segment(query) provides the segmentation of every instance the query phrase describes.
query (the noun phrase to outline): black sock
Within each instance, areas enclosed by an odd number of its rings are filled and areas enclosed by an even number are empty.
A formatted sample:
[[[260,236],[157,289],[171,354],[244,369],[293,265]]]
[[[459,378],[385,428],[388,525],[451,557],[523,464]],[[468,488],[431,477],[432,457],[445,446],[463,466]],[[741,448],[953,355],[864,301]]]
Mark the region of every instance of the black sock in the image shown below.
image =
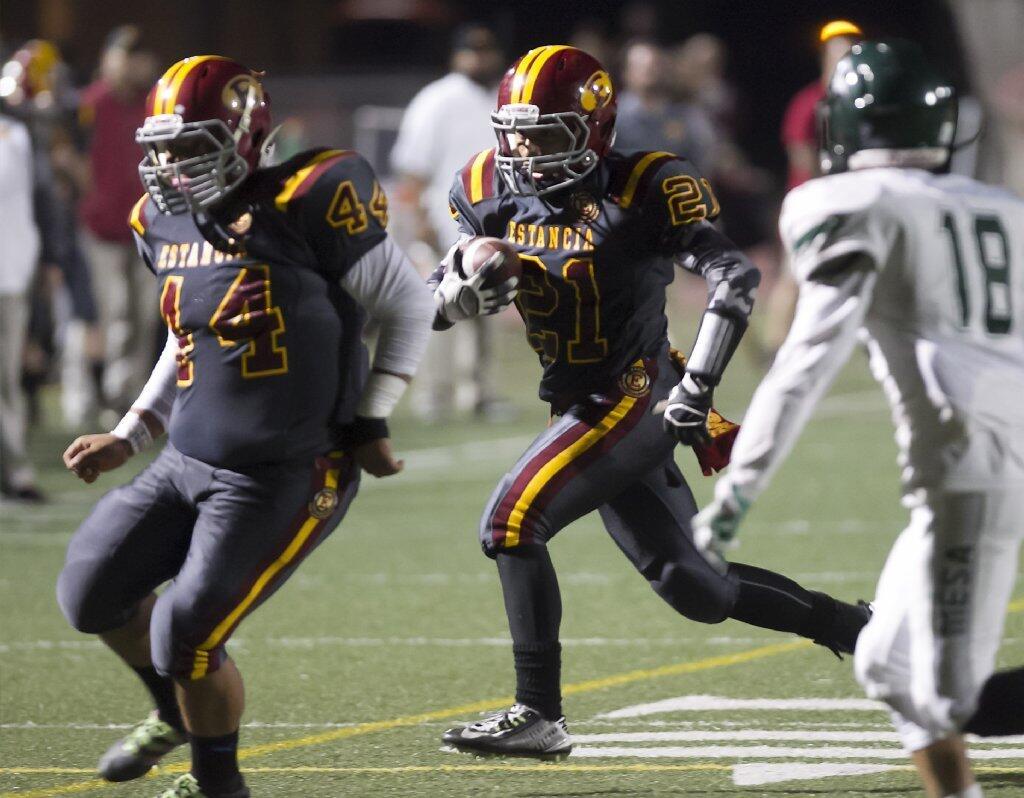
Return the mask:
[[[964,731],[984,737],[1018,735],[1024,733],[1024,667],[992,674],[985,682],[979,697],[977,710],[964,726]]]
[[[237,754],[239,735],[237,731],[223,736],[211,737],[190,736],[192,757],[191,762],[191,772],[198,782],[201,790],[208,795],[236,792],[244,788],[244,781],[238,767]]]
[[[104,397],[103,388],[103,383],[105,368],[105,364],[103,360],[97,360],[93,361],[89,361],[89,371],[96,393],[99,404],[103,404]]]
[[[821,600],[794,581],[777,573],[745,564],[733,563],[729,567],[730,572],[736,575],[740,585],[736,602],[730,617],[759,627],[808,636],[823,624]]]
[[[739,580],[740,587],[735,605],[730,617],[759,627],[793,633],[824,645],[837,654],[853,652],[860,632],[871,615],[865,608],[840,601],[825,593],[807,590],[789,578],[771,571],[743,564],[730,564],[730,570]]]
[[[557,578],[546,547],[542,545],[525,545],[501,551],[496,558],[513,645],[517,683],[516,700],[538,711],[547,718],[553,720],[561,716],[560,667],[560,646],[558,639],[562,608]]]
[[[555,720],[562,716],[560,681],[561,648],[558,642],[542,644],[513,644],[513,650],[516,674],[516,701],[537,710],[543,716],[549,720]]]
[[[141,667],[133,667],[133,669],[148,689],[155,703],[160,719],[180,732],[184,732],[184,725],[179,706],[175,694],[173,680],[168,677],[161,676],[152,665]]]

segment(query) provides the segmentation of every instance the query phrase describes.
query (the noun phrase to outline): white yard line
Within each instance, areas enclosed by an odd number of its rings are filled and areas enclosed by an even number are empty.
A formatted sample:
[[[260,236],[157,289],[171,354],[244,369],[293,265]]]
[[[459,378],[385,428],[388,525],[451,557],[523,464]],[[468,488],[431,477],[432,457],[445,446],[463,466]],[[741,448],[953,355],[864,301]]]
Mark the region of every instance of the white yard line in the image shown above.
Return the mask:
[[[622,758],[717,759],[871,759],[904,760],[908,755],[900,748],[844,747],[791,747],[755,745],[751,746],[661,746],[657,747],[599,746],[591,747],[585,746],[573,749],[571,758]],[[1024,758],[1024,748],[995,748],[991,749],[971,749],[971,759],[1015,759]]]
[[[262,646],[310,649],[321,647],[347,647],[356,648],[379,647],[511,647],[511,639],[506,636],[455,638],[433,637],[354,637],[334,636],[250,638],[240,637],[228,642],[229,647],[248,648]],[[563,638],[560,643],[566,647],[598,648],[605,647],[632,647],[704,645],[721,646],[762,644],[771,638],[717,636],[708,638],[697,636],[622,638],[590,637],[586,638]],[[0,643],[0,654],[16,652],[87,651],[106,651],[105,645],[95,639],[68,639],[64,640],[34,640]]]
[[[19,723],[0,723],[0,730],[19,730],[23,731],[40,730],[84,730],[88,731],[103,730],[125,730],[133,728],[135,724],[127,723],[109,723],[105,724],[81,722],[72,722],[60,724],[48,723],[35,723],[30,721]],[[298,722],[269,722],[253,721],[242,724],[243,728],[254,729],[322,729],[343,728],[358,725],[358,722],[322,722],[318,723]]]
[[[624,732],[581,734],[573,734],[573,741],[578,744],[601,743],[684,742],[705,742],[728,741],[742,742],[771,741],[791,741],[815,743],[826,742],[876,742],[899,743],[898,733],[891,731],[841,731],[817,729],[804,731],[787,731],[760,729],[744,729],[733,731],[702,730],[651,732]],[[978,740],[982,745],[1019,745],[1024,743],[1024,735]]]
[[[778,764],[774,763],[743,763],[733,767],[733,782],[738,786],[752,786],[790,781],[830,778],[841,776],[867,775],[896,770],[895,766],[869,763],[815,763],[811,764],[793,763]]]
[[[704,695],[692,695],[666,699],[655,702],[634,705],[599,715],[598,718],[629,718],[669,712],[760,710],[783,711],[888,711],[883,703],[861,698],[843,698],[741,699]]]

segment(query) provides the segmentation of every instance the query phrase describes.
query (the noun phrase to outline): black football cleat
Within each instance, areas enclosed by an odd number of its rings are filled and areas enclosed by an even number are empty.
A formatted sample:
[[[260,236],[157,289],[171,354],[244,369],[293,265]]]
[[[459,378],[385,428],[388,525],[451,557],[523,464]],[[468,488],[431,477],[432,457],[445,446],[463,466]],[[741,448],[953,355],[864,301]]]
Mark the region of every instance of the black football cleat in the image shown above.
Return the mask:
[[[130,781],[142,777],[158,763],[160,759],[176,747],[188,741],[186,735],[159,719],[158,713],[154,711],[144,720],[138,724],[123,738],[112,745],[101,758],[97,768],[100,776],[107,781],[116,782]]]
[[[536,710],[517,703],[508,709],[492,714],[477,722],[447,730],[441,737],[446,746],[457,751],[483,757],[520,757],[533,758],[549,761],[559,761],[566,758],[572,750],[572,740],[569,734],[564,716],[554,721],[546,719]]]
[[[826,634],[812,641],[829,649],[841,660],[843,654],[853,655],[857,640],[861,631],[871,618],[873,611],[871,604],[859,599],[856,605],[846,603],[838,600],[834,600],[835,608]]]

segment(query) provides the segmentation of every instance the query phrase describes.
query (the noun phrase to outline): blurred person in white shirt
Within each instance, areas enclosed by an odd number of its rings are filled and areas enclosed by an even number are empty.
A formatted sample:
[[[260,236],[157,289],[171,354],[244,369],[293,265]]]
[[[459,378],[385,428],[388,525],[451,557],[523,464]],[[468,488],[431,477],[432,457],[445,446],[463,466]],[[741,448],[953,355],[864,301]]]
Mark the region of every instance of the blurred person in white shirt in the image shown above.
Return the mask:
[[[4,499],[38,501],[43,498],[35,486],[35,475],[26,455],[26,406],[20,379],[23,354],[29,319],[28,293],[36,269],[40,240],[33,212],[33,196],[32,147],[29,133],[25,125],[11,117],[0,114],[0,184],[4,187],[0,195],[0,238],[4,243],[0,269],[0,491]]]
[[[423,87],[407,107],[391,157],[392,167],[402,180],[397,194],[412,219],[414,243],[407,248],[412,259],[426,275],[433,270],[441,256],[458,239],[458,228],[448,209],[448,194],[454,174],[479,152],[496,144],[490,122],[497,82],[504,68],[504,56],[493,29],[475,22],[457,29],[453,41],[449,74]],[[434,337],[413,390],[419,392],[419,400],[413,404],[430,420],[440,420],[454,412],[471,409],[483,418],[500,418],[508,407],[495,396],[491,329],[479,319],[461,329],[455,341]]]

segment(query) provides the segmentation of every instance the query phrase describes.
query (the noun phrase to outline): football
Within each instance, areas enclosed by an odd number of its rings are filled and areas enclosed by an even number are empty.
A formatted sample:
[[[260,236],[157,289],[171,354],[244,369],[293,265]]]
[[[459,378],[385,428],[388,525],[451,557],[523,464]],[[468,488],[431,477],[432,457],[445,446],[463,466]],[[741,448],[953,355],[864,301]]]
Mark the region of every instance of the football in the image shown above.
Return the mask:
[[[493,287],[513,277],[520,278],[522,274],[522,266],[516,250],[508,242],[492,237],[477,236],[466,241],[461,248],[460,272],[464,278],[476,273],[495,253],[501,253],[504,257],[498,268],[494,272],[484,283],[484,287]]]

